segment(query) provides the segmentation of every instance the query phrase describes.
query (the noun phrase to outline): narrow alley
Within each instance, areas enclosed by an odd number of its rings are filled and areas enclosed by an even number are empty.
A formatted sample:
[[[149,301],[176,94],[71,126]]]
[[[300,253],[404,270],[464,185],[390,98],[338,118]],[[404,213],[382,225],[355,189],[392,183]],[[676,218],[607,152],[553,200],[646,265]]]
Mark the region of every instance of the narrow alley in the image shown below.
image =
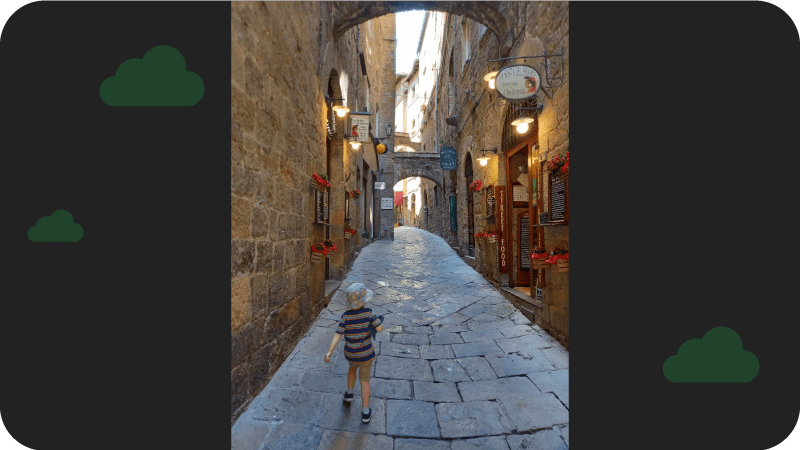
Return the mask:
[[[266,386],[239,417],[231,431],[232,450],[347,449],[441,450],[492,449],[567,449],[569,441],[568,351],[538,326],[530,322],[482,276],[464,262],[442,238],[423,230],[410,227],[397,227],[394,240],[379,240],[362,249],[346,277],[311,327]],[[362,425],[359,382],[355,386],[355,401],[349,405],[342,402],[348,367],[340,341],[328,365],[323,361],[344,308],[345,288],[358,281],[375,293],[369,308],[386,318],[374,344],[377,356],[372,366],[371,391],[372,421]]]

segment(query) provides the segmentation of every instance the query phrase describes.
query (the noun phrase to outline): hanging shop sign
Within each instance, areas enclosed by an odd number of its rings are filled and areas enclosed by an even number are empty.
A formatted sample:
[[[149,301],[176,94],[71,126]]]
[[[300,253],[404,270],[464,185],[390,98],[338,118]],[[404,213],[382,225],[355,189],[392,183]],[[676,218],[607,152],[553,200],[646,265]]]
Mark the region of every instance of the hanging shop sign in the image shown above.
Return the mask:
[[[393,199],[390,197],[385,197],[381,198],[381,209],[384,210],[389,210],[393,209]]]
[[[356,140],[363,142],[368,142],[370,113],[364,113],[350,112],[350,128],[349,135],[356,136]]]
[[[507,227],[506,208],[506,186],[497,186],[497,193],[499,209],[499,213],[497,217],[498,221],[498,240],[499,244],[498,248],[499,252],[499,270],[503,273],[508,272],[508,258],[507,254],[509,247]]]
[[[386,186],[386,182],[375,182],[374,187],[375,190],[384,190]]]
[[[525,65],[516,65],[502,68],[496,76],[496,91],[502,98],[513,101],[521,101],[535,96],[541,86],[541,78],[538,72],[532,67]]]
[[[401,191],[397,191],[399,192],[394,192],[394,205],[397,206],[402,206],[403,202],[403,192]]]
[[[379,143],[376,148],[378,154],[383,154],[386,152],[387,148],[384,144],[380,143]]]
[[[440,151],[440,162],[442,170],[455,170],[457,167],[457,154],[456,150],[452,147],[443,147]]]

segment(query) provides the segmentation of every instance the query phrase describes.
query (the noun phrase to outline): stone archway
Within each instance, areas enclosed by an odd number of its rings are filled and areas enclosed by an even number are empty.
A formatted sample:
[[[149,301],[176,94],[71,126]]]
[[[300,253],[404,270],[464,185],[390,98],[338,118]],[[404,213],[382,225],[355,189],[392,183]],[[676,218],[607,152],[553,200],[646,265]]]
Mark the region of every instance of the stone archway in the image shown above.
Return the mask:
[[[339,38],[349,29],[359,24],[384,15],[406,11],[417,10],[423,10],[438,11],[463,16],[485,25],[490,31],[494,33],[501,45],[501,56],[506,56],[511,47],[512,35],[506,18],[518,14],[510,9],[515,8],[514,2],[490,2],[486,1],[464,2],[440,1],[406,1],[404,2],[335,2],[332,9],[333,23],[333,35],[335,39]]]

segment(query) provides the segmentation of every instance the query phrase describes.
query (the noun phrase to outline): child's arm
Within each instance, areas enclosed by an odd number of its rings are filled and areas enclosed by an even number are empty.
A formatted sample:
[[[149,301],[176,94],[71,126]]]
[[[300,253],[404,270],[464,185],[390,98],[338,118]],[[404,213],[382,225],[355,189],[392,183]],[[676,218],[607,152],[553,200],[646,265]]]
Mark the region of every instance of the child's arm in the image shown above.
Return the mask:
[[[341,339],[342,335],[343,334],[340,334],[336,333],[333,338],[328,352],[327,353],[324,359],[325,363],[329,363],[332,351],[335,349]]]

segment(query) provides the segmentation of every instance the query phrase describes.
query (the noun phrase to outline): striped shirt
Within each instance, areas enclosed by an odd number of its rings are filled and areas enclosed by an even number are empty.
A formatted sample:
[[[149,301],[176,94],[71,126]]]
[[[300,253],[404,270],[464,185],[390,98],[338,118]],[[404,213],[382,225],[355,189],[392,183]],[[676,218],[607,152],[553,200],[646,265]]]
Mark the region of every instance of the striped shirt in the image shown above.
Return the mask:
[[[344,349],[345,356],[348,361],[359,362],[367,362],[375,358],[375,355],[371,340],[370,325],[377,328],[382,323],[368,307],[355,310],[348,310],[343,313],[336,332],[338,334],[344,334],[346,343]]]

